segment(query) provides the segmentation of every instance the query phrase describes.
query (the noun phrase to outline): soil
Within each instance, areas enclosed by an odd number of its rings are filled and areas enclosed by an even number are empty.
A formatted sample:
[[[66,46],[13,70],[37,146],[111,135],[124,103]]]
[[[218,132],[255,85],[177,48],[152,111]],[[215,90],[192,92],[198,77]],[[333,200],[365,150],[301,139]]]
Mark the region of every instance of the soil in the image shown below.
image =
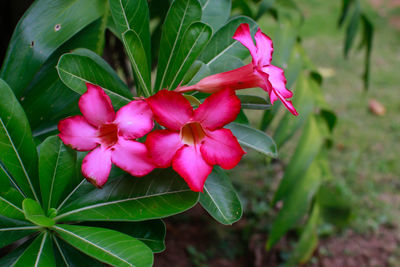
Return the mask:
[[[155,267],[188,267],[192,266],[199,267],[237,267],[248,266],[261,267],[268,266],[272,267],[279,266],[284,262],[291,245],[290,236],[283,239],[270,251],[264,250],[268,234],[259,231],[247,233],[247,237],[243,238],[245,232],[252,229],[248,229],[245,217],[235,224],[231,226],[218,225],[199,205],[175,219],[166,219],[167,230],[166,243],[166,251],[155,255]],[[321,240],[319,245],[310,261],[306,266],[311,267],[365,267],[400,266],[398,251],[400,239],[397,229],[387,226],[382,226],[374,232],[363,234],[356,233],[350,230],[342,234]]]

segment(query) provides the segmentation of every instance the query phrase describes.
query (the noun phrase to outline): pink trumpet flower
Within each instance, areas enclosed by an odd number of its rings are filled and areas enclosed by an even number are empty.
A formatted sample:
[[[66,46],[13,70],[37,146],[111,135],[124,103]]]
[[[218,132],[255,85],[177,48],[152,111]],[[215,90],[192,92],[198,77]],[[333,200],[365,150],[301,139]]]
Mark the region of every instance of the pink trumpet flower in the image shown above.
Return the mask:
[[[79,151],[92,151],[85,156],[82,165],[82,171],[83,175],[86,179],[100,189],[106,183],[111,169],[112,163],[134,176],[142,176],[147,174],[152,171],[155,167],[148,155],[148,151],[145,145],[139,142],[132,140],[143,136],[153,129],[154,124],[151,110],[145,100],[132,101],[115,113],[110,99],[101,87],[87,83],[87,91],[79,98],[79,108],[83,115],[73,116],[60,121],[58,127],[60,133],[59,136],[64,143]]]
[[[167,129],[153,131],[148,135],[145,143],[151,156],[159,167],[164,168],[172,165],[172,168],[183,177],[191,189],[196,192],[203,191],[204,184],[214,165],[219,165],[225,169],[231,169],[237,165],[245,153],[229,129],[222,128],[223,126],[233,121],[237,116],[240,111],[240,101],[233,90],[229,89],[225,89],[207,98],[197,109],[193,110],[188,100],[179,93],[171,91],[162,90],[153,96],[149,97],[147,101],[153,112],[156,121]]]
[[[272,104],[279,98],[285,106],[292,114],[297,116],[298,114],[292,103],[289,99],[293,96],[292,92],[286,89],[286,79],[284,75],[284,71],[280,68],[271,64],[273,49],[273,45],[272,40],[258,29],[254,37],[257,45],[254,44],[250,31],[249,25],[245,23],[240,25],[234,34],[233,38],[241,43],[249,50],[253,61],[249,64],[233,70],[209,76],[201,80],[196,85],[175,88],[175,92],[183,92],[196,90],[207,93],[214,93],[226,88],[230,88],[235,90],[255,87],[259,87],[268,93]]]

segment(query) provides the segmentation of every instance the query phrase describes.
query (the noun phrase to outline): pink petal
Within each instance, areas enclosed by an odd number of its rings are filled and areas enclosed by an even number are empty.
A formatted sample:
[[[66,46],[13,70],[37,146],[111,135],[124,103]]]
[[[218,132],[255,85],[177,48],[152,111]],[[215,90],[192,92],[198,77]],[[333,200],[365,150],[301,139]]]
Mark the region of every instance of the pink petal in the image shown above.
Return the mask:
[[[284,75],[284,70],[280,68],[273,65],[269,65],[262,68],[262,71],[267,74],[268,74],[268,80],[272,86],[275,91],[279,91],[279,94],[283,96],[285,98],[290,98],[294,95],[293,94],[290,90],[286,89],[286,79]]]
[[[133,176],[143,176],[151,172],[155,167],[150,158],[146,147],[144,144],[131,140],[127,140],[120,138],[118,142],[112,149],[111,157],[114,164],[125,171],[129,173]]]
[[[66,145],[70,146],[75,149],[79,151],[88,151],[94,149],[98,145],[98,141],[96,137],[97,135],[97,129],[88,123],[88,121],[82,116],[74,116],[61,120],[58,124],[58,129],[60,133],[59,136],[64,143]]]
[[[245,153],[238,142],[236,138],[229,129],[220,129],[212,132],[208,132],[203,144],[201,146],[201,152],[205,160],[211,165],[219,165],[225,169],[231,169],[235,167],[239,162]]]
[[[178,150],[172,162],[172,166],[175,171],[182,176],[189,186],[192,191],[199,192],[203,191],[204,184],[208,176],[212,170],[212,166],[207,163],[203,158],[198,146],[184,146],[179,150]]]
[[[157,130],[152,132],[148,135],[146,139],[145,144],[149,151],[149,153],[154,162],[158,167],[165,168],[171,165],[172,158],[174,157],[178,149],[180,149],[183,145],[180,137],[178,132],[167,130]]]
[[[188,121],[189,121],[193,113],[193,110],[188,100],[187,100],[179,93],[165,90],[161,90],[156,94],[148,98],[147,102],[152,110],[156,121],[163,126],[173,130],[179,131],[182,126]]]
[[[117,112],[115,121],[118,125],[118,130],[120,135],[127,139],[135,139],[143,136],[152,130],[154,125],[152,112],[150,108],[146,102],[142,100],[132,101],[128,104],[124,106]]]
[[[111,151],[108,149],[103,149],[102,147],[98,147],[85,156],[82,163],[82,172],[84,177],[90,182],[97,187],[100,188],[105,184],[108,178],[111,168]]]
[[[189,86],[179,87],[173,91],[178,92],[184,92],[188,91],[197,90],[206,93],[214,93],[219,91],[223,89],[230,88],[234,90],[249,88],[258,87],[260,82],[263,83],[263,81],[259,77],[254,71],[254,67],[252,63],[246,65],[236,69],[229,71],[212,75],[204,78],[194,85]]]
[[[224,89],[206,98],[204,102],[195,110],[193,120],[201,123],[203,127],[209,130],[214,130],[220,128],[229,123],[235,120],[241,109],[241,104],[239,99],[236,95],[234,91],[230,89]]]
[[[258,72],[260,76],[264,79],[265,83],[262,85],[260,85],[261,88],[269,93],[272,105],[277,98],[279,98],[285,106],[293,115],[297,116],[298,114],[291,101],[286,99],[292,97],[292,92],[286,89],[286,79],[284,76],[283,70],[275,66],[271,65],[270,66],[262,68],[263,72]]]
[[[259,65],[263,66],[268,65],[271,63],[273,50],[273,44],[271,39],[260,30],[260,28],[256,31],[255,37],[257,48],[258,62],[258,66]]]
[[[88,121],[90,123],[95,126],[99,126],[103,124],[108,122],[112,122],[115,118],[115,112],[112,106],[110,98],[108,96],[101,87],[88,83],[86,83],[87,87],[87,92],[82,95],[79,100],[79,107],[83,115]]]
[[[246,23],[240,24],[232,38],[238,41],[248,49],[253,59],[253,64],[257,64],[257,49],[253,41],[250,30],[249,24]]]

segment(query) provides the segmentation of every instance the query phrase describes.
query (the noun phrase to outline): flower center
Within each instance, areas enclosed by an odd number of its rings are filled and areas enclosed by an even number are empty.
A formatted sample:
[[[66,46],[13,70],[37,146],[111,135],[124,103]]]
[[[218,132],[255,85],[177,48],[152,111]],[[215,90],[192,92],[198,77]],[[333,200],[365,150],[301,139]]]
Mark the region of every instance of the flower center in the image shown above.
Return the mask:
[[[101,145],[106,147],[107,148],[108,148],[114,145],[118,140],[118,128],[117,124],[111,123],[107,124],[104,124],[99,127],[99,134],[98,136],[100,140]]]
[[[199,122],[191,122],[186,124],[181,128],[180,135],[181,139],[184,144],[191,145],[199,144],[204,138],[207,135]]]

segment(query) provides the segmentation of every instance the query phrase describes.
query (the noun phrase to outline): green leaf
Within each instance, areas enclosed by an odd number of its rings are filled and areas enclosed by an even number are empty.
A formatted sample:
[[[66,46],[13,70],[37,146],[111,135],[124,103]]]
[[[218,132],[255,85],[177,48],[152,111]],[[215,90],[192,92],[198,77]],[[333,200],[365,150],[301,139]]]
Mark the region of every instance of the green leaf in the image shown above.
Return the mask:
[[[20,100],[29,120],[34,135],[38,132],[50,127],[56,128],[56,125],[60,119],[79,112],[78,103],[79,94],[71,90],[61,81],[55,68],[61,55],[77,48],[85,48],[101,53],[104,36],[104,27],[102,19],[97,19],[78,33],[57,49],[43,65],[38,73],[28,87],[26,95]]]
[[[339,27],[343,25],[343,23],[345,20],[347,16],[351,6],[355,1],[353,0],[342,0],[342,5],[341,14],[338,21],[338,25]]]
[[[200,202],[203,208],[205,208],[210,215],[219,222],[226,225],[229,225],[237,221],[241,218],[242,214],[242,209],[240,201],[236,192],[230,181],[228,176],[222,169],[218,167],[214,167],[213,171],[208,177],[205,183],[204,189],[204,193],[200,195]]]
[[[0,215],[0,248],[1,248],[12,243],[13,242],[31,234],[37,231],[38,231],[39,227],[28,223],[24,221],[21,221],[8,218]]]
[[[53,236],[53,240],[55,245],[55,247],[59,253],[62,260],[67,267],[81,267],[84,262],[86,266],[95,267],[104,267],[104,264],[89,256],[76,249],[67,243],[62,240],[62,239],[55,236]]]
[[[318,205],[314,205],[310,216],[301,234],[300,239],[296,245],[292,253],[288,262],[294,265],[297,264],[305,264],[311,257],[318,244],[318,233],[317,229],[318,223],[320,219],[320,214]]]
[[[20,208],[22,204],[23,199],[24,199],[22,195],[16,189],[12,188],[8,188],[8,189],[0,193],[0,214],[10,218],[19,219],[25,219],[25,217],[22,209]]]
[[[345,227],[350,221],[352,217],[352,209],[353,203],[352,198],[352,194],[348,188],[342,183],[337,182],[336,180],[332,180],[331,182],[327,182],[321,185],[318,192],[316,197],[316,201],[320,208],[321,215],[326,222],[333,224],[338,227]]]
[[[365,46],[366,51],[365,52],[365,65],[363,77],[364,83],[364,89],[368,91],[370,76],[370,68],[371,56],[373,40],[374,30],[374,26],[368,17],[364,14],[361,17],[363,24],[363,43]]]
[[[127,30],[122,36],[124,46],[126,50],[134,71],[136,80],[140,86],[141,90],[143,90],[144,96],[149,97],[151,94],[151,75],[149,66],[143,45],[137,33],[133,30]]]
[[[225,128],[230,129],[237,138],[240,144],[251,148],[267,156],[275,158],[277,157],[277,149],[275,144],[271,137],[262,131],[258,130],[246,125],[237,123],[231,123],[227,125],[226,124]]]
[[[269,109],[272,107],[270,103],[269,103],[263,98],[258,96],[250,95],[238,95],[238,97],[240,100],[242,109],[247,109],[264,110]]]
[[[299,172],[292,178],[299,180],[295,183],[295,187],[293,190],[285,192],[283,201],[283,205],[272,225],[267,243],[267,249],[269,249],[292,227],[307,213],[312,199],[320,184],[321,178],[321,172],[318,161],[314,161],[305,172]],[[284,180],[286,176],[286,171]]]
[[[24,200],[22,204],[26,219],[37,225],[46,227],[50,227],[54,225],[54,220],[47,217],[44,212],[40,204],[32,199],[28,198]]]
[[[23,253],[25,252],[26,248],[30,245],[32,240],[30,240],[32,239],[28,240],[3,257],[0,258],[0,266],[12,266],[14,262],[16,262]]]
[[[122,233],[126,234],[139,240],[146,244],[154,252],[162,252],[165,248],[165,244],[164,242],[166,231],[164,222],[161,220],[147,220],[149,221],[137,222],[86,222],[81,224],[87,226],[100,227],[115,230]]]
[[[127,87],[110,66],[99,56],[90,50],[84,49],[78,49],[71,53],[65,54],[60,58],[57,67],[59,76],[63,83],[76,92],[80,94],[85,93],[87,89],[85,83],[87,82],[101,86],[110,97],[115,108],[119,108],[128,103],[132,100],[132,95]]]
[[[274,39],[274,51],[272,63],[274,65],[285,68],[288,64],[289,59],[292,53],[292,51],[296,43],[296,40],[298,36],[299,29],[294,25],[290,19],[283,19],[279,21],[279,22],[275,30]]]
[[[300,43],[296,43],[291,53],[287,66],[287,68],[285,68],[285,76],[287,80],[286,87],[290,89],[292,86],[297,80],[304,66],[302,54],[305,53],[303,48]]]
[[[323,137],[321,133],[318,125],[315,116],[310,116],[305,126],[295,151],[287,167],[283,178],[275,194],[273,202],[274,204],[278,201],[284,199],[289,193],[297,190],[297,183],[300,179],[307,171],[309,167],[319,152],[323,143]]]
[[[148,5],[146,0],[109,0],[110,8],[111,12],[116,28],[121,35],[129,30],[133,30],[137,33],[146,55],[147,68],[146,72],[150,72],[151,53],[150,38],[149,15]]]
[[[39,192],[39,182],[37,178],[37,152],[33,141],[31,132],[25,113],[9,86],[4,81],[0,79],[0,152],[0,161],[26,196],[33,197],[38,200],[37,192]]]
[[[52,227],[62,239],[81,251],[101,261],[114,266],[151,266],[153,263],[153,255],[150,249],[140,241],[137,240],[127,235],[112,230],[101,228],[70,225],[59,225]]]
[[[186,73],[195,61],[207,44],[210,39],[212,35],[212,29],[208,25],[201,22],[193,22],[186,31],[183,37],[182,42],[174,58],[170,68],[170,73],[167,73],[164,80],[164,84],[163,88],[173,89],[177,87],[183,80]]]
[[[157,91],[166,87],[166,80],[169,75],[174,75],[171,70],[172,65],[183,39],[184,34],[188,28],[193,22],[200,21],[202,12],[200,4],[197,0],[175,0],[172,4],[168,12],[162,28],[162,33],[160,43],[160,47],[158,61],[157,78],[156,76],[155,89]]]
[[[344,48],[344,53],[345,57],[347,57],[351,47],[354,42],[356,34],[357,34],[359,23],[361,19],[361,9],[360,5],[358,1],[356,1],[352,16],[351,15],[350,21],[346,29],[345,41]]]
[[[40,147],[39,164],[40,183],[44,210],[46,211],[57,206],[64,195],[64,197],[72,189],[70,185],[73,184],[76,177],[75,167],[76,159],[76,154],[73,150],[66,147],[58,136],[51,136],[44,141]]]
[[[216,31],[223,26],[228,19],[230,15],[231,11],[231,0],[217,0],[219,1],[211,0],[200,0],[200,3],[202,7],[202,14],[201,21],[206,23],[210,25],[214,31],[215,32]]]
[[[45,232],[38,236],[32,243],[12,265],[14,267],[20,267],[33,266],[42,267],[55,266],[55,260],[53,252],[53,248],[50,235],[49,233]]]
[[[108,182],[101,190],[94,188],[90,183],[86,182],[72,195],[70,199],[59,212],[59,214],[55,219],[59,221],[87,220],[108,221],[138,221],[165,217],[182,212],[193,206],[198,201],[198,193],[192,192],[181,177],[176,173],[169,169],[157,169],[148,175],[142,178],[133,177],[125,174]]]
[[[206,47],[203,52],[198,59],[206,64],[211,70],[211,74],[217,73],[213,69],[218,62],[222,57],[227,55],[232,56],[238,58],[242,60],[246,59],[250,55],[248,50],[242,45],[237,41],[232,38],[238,26],[243,23],[248,23],[253,33],[257,27],[257,25],[252,19],[243,16],[239,16],[232,19],[215,33]],[[219,72],[224,71],[233,70],[232,66],[226,65],[224,70],[218,70]]]
[[[316,82],[309,78],[304,75],[306,74],[301,73],[296,83],[296,87],[293,99],[293,104],[296,108],[300,116],[294,117],[290,112],[286,112],[282,118],[275,132],[273,137],[278,147],[282,147],[298,130],[305,123],[312,112],[315,106],[315,97],[314,90],[318,90],[321,88],[311,88],[314,87],[319,87]]]
[[[11,39],[7,54],[1,70],[0,78],[4,79],[12,88],[19,99],[22,96],[26,87],[42,65],[56,49],[85,27],[103,15],[104,11],[104,0],[97,0],[90,2],[83,0],[73,0],[69,1],[59,0],[39,0],[34,2],[18,23]]]

